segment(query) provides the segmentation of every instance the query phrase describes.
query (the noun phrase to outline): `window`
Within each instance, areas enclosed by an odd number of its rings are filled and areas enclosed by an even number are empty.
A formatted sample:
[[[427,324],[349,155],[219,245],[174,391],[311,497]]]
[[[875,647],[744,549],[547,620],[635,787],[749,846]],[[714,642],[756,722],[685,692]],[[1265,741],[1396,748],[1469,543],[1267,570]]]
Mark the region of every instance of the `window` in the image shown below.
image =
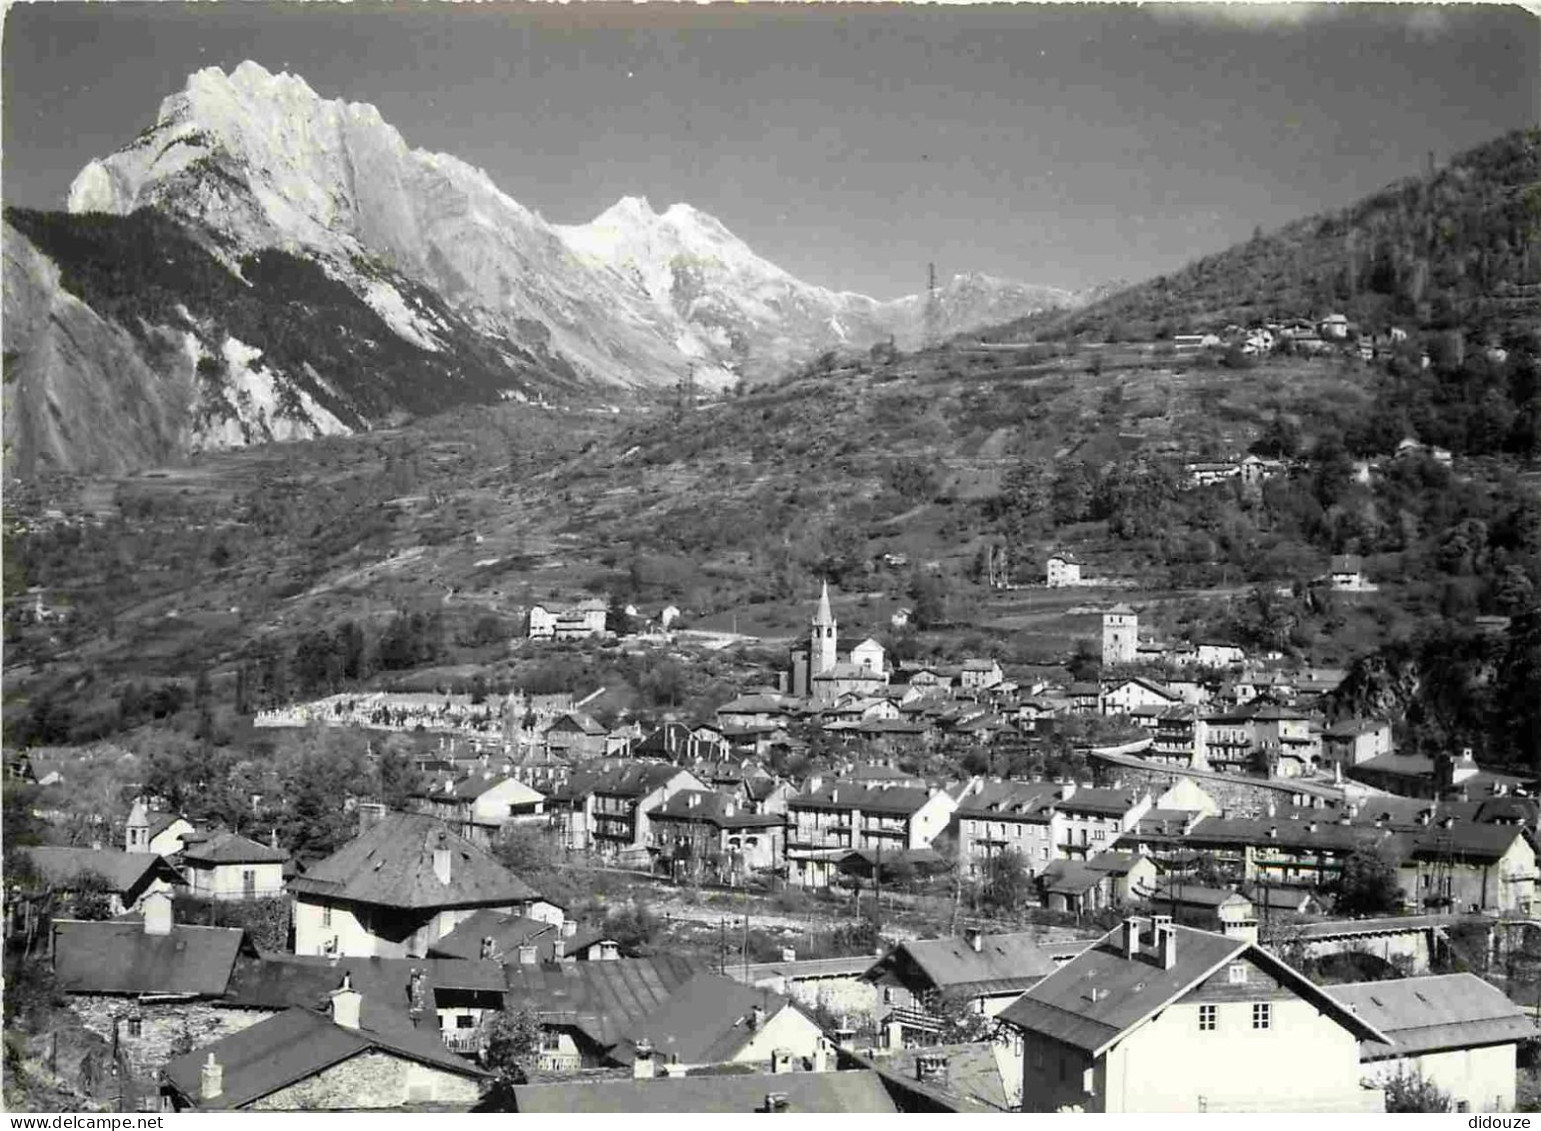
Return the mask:
[[[1252,1007],[1252,1027],[1256,1030],[1265,1030],[1271,1028],[1271,1003],[1254,1003]]]
[[[131,1037],[138,1037],[142,1036],[142,1018],[138,1017],[131,1017],[127,1019],[127,1034]]]
[[[476,1025],[476,1019],[469,1015],[465,1014],[461,1014],[456,1016],[455,1020],[457,1029],[473,1029]]]
[[[1228,980],[1229,984],[1235,985],[1246,984],[1248,977],[1248,972],[1247,965],[1243,963],[1232,963],[1228,970]]]
[[[324,927],[330,927],[332,924],[332,911],[331,906],[323,905],[321,909],[321,925]]]
[[[1200,1031],[1214,1031],[1217,1027],[1217,1008],[1214,1004],[1199,1005],[1198,1018]]]
[[[244,869],[242,872],[242,886],[245,897],[250,898],[254,896],[256,887],[256,873],[254,869]]]

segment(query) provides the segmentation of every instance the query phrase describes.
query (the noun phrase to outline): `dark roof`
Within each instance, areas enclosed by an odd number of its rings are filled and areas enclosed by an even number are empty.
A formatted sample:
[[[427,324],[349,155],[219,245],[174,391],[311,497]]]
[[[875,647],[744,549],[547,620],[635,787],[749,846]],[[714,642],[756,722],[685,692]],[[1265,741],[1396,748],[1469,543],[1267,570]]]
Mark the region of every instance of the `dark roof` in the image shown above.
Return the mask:
[[[238,1109],[368,1050],[378,1050],[429,1065],[437,1069],[479,1079],[488,1074],[447,1050],[435,1029],[383,1033],[364,1028],[352,1029],[337,1025],[329,1017],[312,1010],[296,1007],[170,1061],[164,1070],[167,1081],[200,1109]],[[200,1072],[211,1053],[223,1068],[223,1094],[211,1101],[200,1100]],[[339,1108],[358,1107],[348,1096],[339,1096]]]
[[[185,849],[181,858],[184,863],[228,864],[243,863],[282,863],[288,859],[288,854],[232,832],[224,832],[205,842]]]
[[[1109,878],[1108,872],[1092,868],[1087,863],[1078,860],[1062,859],[1051,862],[1038,877],[1039,884],[1046,892],[1069,895],[1081,895]]]
[[[790,1000],[761,988],[748,986],[722,975],[701,972],[676,989],[666,1002],[633,1023],[625,1038],[610,1055],[626,1064],[634,1060],[636,1043],[645,1037],[664,1060],[675,1058],[688,1065],[728,1063],[756,1034],[751,1013],[756,1006],[763,1007],[767,1018],[774,1017]]]
[[[811,791],[789,799],[788,805],[806,809],[835,810],[855,810],[910,815],[916,812],[930,800],[931,794],[927,789],[899,786],[885,788],[881,786],[866,785],[844,781],[827,785],[816,791]]]
[[[1089,787],[1076,788],[1070,797],[1055,801],[1055,807],[1063,811],[1079,811],[1122,816],[1135,806],[1140,799],[1140,795],[1134,791]]]
[[[532,943],[540,948],[540,959],[553,958],[553,942],[560,934],[560,928],[548,923],[517,914],[483,908],[460,921],[455,928],[428,946],[429,956],[473,960],[482,959],[481,947],[483,938],[491,937],[503,961],[516,962],[519,945]]]
[[[377,1032],[415,1027],[410,987],[413,970],[423,972],[423,1015],[431,1015],[437,989],[478,991],[492,996],[504,993],[505,971],[499,963],[435,958],[331,958],[282,954],[237,961],[224,1004],[237,1008],[276,1010],[297,1006],[320,1009],[346,972],[362,996],[361,1019],[365,1026]]]
[[[67,992],[102,994],[191,994],[213,996],[225,994],[245,933],[239,928],[174,925],[168,935],[147,935],[141,921],[54,921],[54,967],[59,988]]]
[[[676,776],[689,773],[680,767],[667,763],[633,763],[618,768],[602,775],[591,786],[593,792],[638,798],[664,786]]]
[[[1009,819],[1027,817],[1042,813],[1048,803],[1058,799],[1061,787],[1052,782],[995,782],[986,784],[976,793],[966,798],[959,805],[956,813],[960,816],[982,816],[994,819]]]
[[[1121,1037],[1188,992],[1226,963],[1245,953],[1249,959],[1334,1016],[1362,1039],[1377,1039],[1382,1035],[1259,947],[1244,940],[1178,925],[1170,927],[1176,932],[1176,964],[1168,971],[1150,953],[1154,935],[1142,929],[1139,954],[1126,958],[1120,944],[1122,924],[1090,948],[1041,981],[1000,1014],[1001,1019],[1026,1030],[1037,1031],[1098,1056]]]
[[[1511,1042],[1537,1037],[1537,1025],[1500,990],[1471,972],[1329,986],[1327,992],[1388,1037],[1392,1043],[1361,1041],[1361,1058],[1369,1060]]]
[[[938,1045],[897,1050],[884,1059],[884,1067],[907,1080],[917,1080],[917,1058],[922,1055],[941,1055],[947,1057],[947,1073],[945,1081],[932,1083],[938,1090],[982,1105],[988,1109],[999,1111],[1013,1110],[1008,1098],[1006,1085],[994,1042],[979,1042]]]
[[[798,1072],[777,1074],[695,1075],[683,1077],[516,1086],[515,1107],[521,1112],[574,1113],[748,1113],[765,1110],[766,1096],[772,1092],[786,1097],[785,1111],[795,1113],[896,1113],[898,1109],[878,1075],[870,1071],[829,1071],[820,1073]]]
[[[442,821],[420,814],[392,813],[290,883],[292,891],[324,898],[393,907],[417,909],[525,902],[538,898],[538,894],[484,851],[449,830]],[[435,849],[445,847],[451,854],[450,883],[441,883],[434,870]]]
[[[102,875],[112,886],[112,890],[120,895],[133,892],[157,875],[177,883],[183,882],[180,874],[159,855],[150,853],[129,853],[113,849],[97,849],[74,847],[26,846],[19,849],[35,866],[43,879],[50,887],[62,888],[84,871]]]
[[[668,1000],[676,988],[700,972],[700,967],[691,959],[675,954],[662,954],[650,958],[507,967],[506,1008],[530,1007],[548,1024],[568,1024],[582,1030],[596,1045],[606,1048],[616,1045],[634,1024]]]
[[[712,790],[681,790],[650,812],[650,817],[700,821],[710,823],[722,828],[779,826],[784,824],[784,817],[777,815],[752,813],[722,794]],[[696,802],[692,808],[692,798]]]
[[[1035,931],[982,935],[977,952],[966,939],[952,937],[904,942],[895,948],[895,957],[906,957],[943,996],[969,996],[1006,993],[1025,989],[1035,984],[1056,968],[1055,956],[1064,954],[1064,948],[1044,946]],[[898,964],[885,962],[884,967],[894,968]],[[1066,948],[1088,945],[1068,943]]]
[[[1240,892],[1227,888],[1219,888],[1187,883],[1167,883],[1159,885],[1151,898],[1151,907],[1156,910],[1174,904],[1191,907],[1217,909],[1229,903],[1235,903],[1251,905],[1251,900]]]

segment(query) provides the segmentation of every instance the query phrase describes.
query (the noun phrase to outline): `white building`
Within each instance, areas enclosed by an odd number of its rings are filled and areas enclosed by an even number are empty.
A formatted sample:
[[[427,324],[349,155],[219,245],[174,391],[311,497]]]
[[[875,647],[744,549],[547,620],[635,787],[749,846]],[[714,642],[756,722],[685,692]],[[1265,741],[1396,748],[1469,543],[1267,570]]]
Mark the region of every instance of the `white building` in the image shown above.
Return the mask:
[[[1128,664],[1135,662],[1138,643],[1138,616],[1130,606],[1121,603],[1102,613],[1102,660],[1104,665]]]
[[[1062,587],[1078,585],[1081,581],[1081,563],[1072,553],[1056,553],[1048,558],[1046,570],[1046,583],[1048,587]]]

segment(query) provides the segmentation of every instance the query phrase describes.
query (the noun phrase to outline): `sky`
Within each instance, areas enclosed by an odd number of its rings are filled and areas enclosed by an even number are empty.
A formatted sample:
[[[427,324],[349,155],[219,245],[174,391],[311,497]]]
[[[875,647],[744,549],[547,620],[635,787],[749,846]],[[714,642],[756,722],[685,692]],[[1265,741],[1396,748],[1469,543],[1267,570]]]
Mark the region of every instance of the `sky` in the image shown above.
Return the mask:
[[[923,289],[929,261],[942,278],[969,271],[1070,288],[1147,278],[1302,216],[1340,206],[1513,128],[1537,125],[1541,109],[1541,21],[1518,7],[1490,5],[771,5],[424,3],[64,3],[9,6],[0,47],[0,194],[9,205],[60,207],[71,179],[86,162],[131,140],[194,70],[246,60],[302,76],[320,95],[374,103],[414,146],[452,154],[485,169],[504,192],[556,223],[583,223],[626,194],[646,196],[657,210],[681,200],[715,216],[765,257],[808,281],[888,298]]]

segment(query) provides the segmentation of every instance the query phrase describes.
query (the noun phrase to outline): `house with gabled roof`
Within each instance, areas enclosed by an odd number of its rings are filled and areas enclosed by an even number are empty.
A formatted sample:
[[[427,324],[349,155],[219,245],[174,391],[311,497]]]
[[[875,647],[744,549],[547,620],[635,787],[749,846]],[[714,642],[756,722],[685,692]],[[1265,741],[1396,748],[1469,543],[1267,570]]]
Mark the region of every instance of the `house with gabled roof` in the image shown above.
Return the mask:
[[[1023,1035],[1022,1108],[1031,1111],[1146,1112],[1384,1111],[1384,1092],[1361,1084],[1360,1041],[1387,1041],[1385,1033],[1253,942],[1177,925],[1162,916],[1130,919],[1028,990],[999,1016]]]
[[[405,1028],[376,1030],[361,1024],[362,996],[344,973],[324,1012],[297,1006],[172,1060],[165,1068],[163,1095],[168,1111],[323,1111],[400,1110],[420,1105],[468,1111],[479,1102],[491,1075],[471,1062],[448,1050],[434,1031]]]
[[[124,852],[113,849],[49,846],[24,846],[17,849],[35,867],[42,884],[54,894],[69,897],[75,893],[77,881],[84,875],[96,875],[105,879],[109,915],[117,915],[139,908],[144,897],[152,890],[162,890],[184,885],[186,881],[182,874],[161,856],[146,852]]]
[[[863,976],[882,990],[885,1005],[892,1007],[886,1023],[898,1023],[903,1030],[927,1030],[927,1018],[912,1014],[933,1015],[939,1008],[960,1006],[983,1016],[995,1017],[1025,991],[1090,944],[1090,940],[1048,944],[1040,931],[990,933],[971,928],[961,937],[950,936],[900,942]]]
[[[428,947],[477,910],[488,909],[515,912],[560,923],[565,914],[476,845],[452,832],[442,821],[420,814],[390,813],[292,882],[296,954],[399,957],[425,955]]]
[[[545,818],[545,795],[513,774],[484,769],[463,778],[445,777],[432,780],[412,800],[418,811],[444,820],[460,835],[483,847],[489,847],[505,827],[511,824],[543,822]]]
[[[812,1058],[824,1039],[821,1028],[793,1000],[765,989],[749,986],[719,974],[701,973],[676,988],[667,1001],[638,1019],[609,1055],[623,1065],[654,1056],[658,1064],[683,1070],[733,1064],[773,1067],[773,1056],[787,1055],[794,1059]]]
[[[180,863],[191,894],[203,898],[225,901],[276,898],[284,893],[284,868],[289,859],[288,853],[227,830],[191,845],[182,852]]]
[[[650,811],[652,848],[660,861],[667,860],[675,874],[698,877],[704,873],[715,874],[721,882],[740,883],[750,874],[780,867],[784,847],[785,821],[780,814],[756,814],[734,798],[715,791],[687,789],[679,791]]]
[[[189,1034],[220,1035],[241,1029],[262,1018],[225,1012],[216,1008],[226,995],[238,960],[257,957],[257,952],[243,930],[175,923],[170,894],[159,889],[145,897],[142,917],[102,921],[54,920],[49,954],[56,984],[70,1010],[86,1028],[118,1049],[131,1076],[150,1080]]]
[[[642,1020],[663,1006],[678,988],[703,972],[693,959],[673,954],[660,954],[651,957],[582,962],[521,964],[505,967],[507,986],[503,1007],[508,1010],[528,1009],[537,1016],[549,1041],[541,1054],[541,1068],[554,1072],[619,1064],[612,1052]]]
[[[1359,1045],[1362,1070],[1382,1084],[1399,1075],[1418,1075],[1450,1096],[1457,1112],[1507,1112],[1515,1109],[1518,1044],[1538,1037],[1537,1022],[1496,987],[1473,972],[1328,986],[1327,992],[1385,1035],[1388,1041],[1365,1040]]]
[[[944,790],[886,784],[857,784],[843,780],[826,786],[821,782],[788,801],[786,851],[790,881],[804,886],[826,887],[847,852],[852,849],[895,850],[926,848],[947,826],[958,802]]]

